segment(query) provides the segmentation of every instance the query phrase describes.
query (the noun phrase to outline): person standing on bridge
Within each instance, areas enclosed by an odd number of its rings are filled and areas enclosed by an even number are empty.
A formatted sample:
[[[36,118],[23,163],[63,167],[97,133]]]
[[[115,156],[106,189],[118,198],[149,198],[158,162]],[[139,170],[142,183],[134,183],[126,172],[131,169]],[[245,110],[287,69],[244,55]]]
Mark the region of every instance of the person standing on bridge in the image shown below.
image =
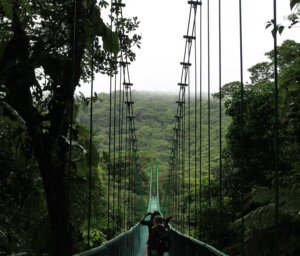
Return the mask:
[[[160,216],[160,213],[158,211],[154,211],[152,212],[148,212],[141,218],[140,223],[140,224],[148,226],[148,231],[150,234],[151,228],[152,228],[154,224],[153,225],[153,220],[155,216]],[[149,216],[150,216],[149,220],[147,220],[145,219]]]
[[[146,212],[146,214],[141,218],[140,223],[140,224],[148,226],[148,232],[150,235],[151,230],[153,226],[154,225],[153,220],[155,216],[160,216],[160,213],[158,211],[154,211],[152,212]],[[147,248],[148,256],[151,256],[151,252],[149,250],[149,245]],[[145,219],[149,216],[150,216],[148,220]],[[149,240],[148,238],[147,243],[148,245]]]
[[[162,216],[156,215],[153,220],[153,224],[154,224],[149,234],[148,245],[148,255],[153,256],[163,256],[164,252],[166,252],[170,251],[171,243],[170,237],[169,230],[170,229],[165,226],[165,221]]]
[[[153,250],[153,245],[151,246],[149,246],[150,234],[152,232],[152,240],[156,237],[157,233],[157,227],[158,229],[160,228],[157,224],[162,225],[164,228],[165,229],[170,229],[170,227],[168,223],[170,221],[171,217],[169,217],[166,219],[163,218],[158,211],[154,211],[152,212],[148,212],[141,218],[140,223],[140,224],[148,226],[149,237],[147,241],[147,248],[148,256],[150,256],[154,254],[151,254],[151,247]],[[158,218],[158,222],[162,221],[160,224],[159,223],[155,223],[154,219]],[[154,226],[156,225],[156,226],[154,231],[152,231]],[[146,220],[149,215],[151,217],[147,220]],[[158,255],[160,255],[159,253]],[[153,241],[152,242],[153,244]]]

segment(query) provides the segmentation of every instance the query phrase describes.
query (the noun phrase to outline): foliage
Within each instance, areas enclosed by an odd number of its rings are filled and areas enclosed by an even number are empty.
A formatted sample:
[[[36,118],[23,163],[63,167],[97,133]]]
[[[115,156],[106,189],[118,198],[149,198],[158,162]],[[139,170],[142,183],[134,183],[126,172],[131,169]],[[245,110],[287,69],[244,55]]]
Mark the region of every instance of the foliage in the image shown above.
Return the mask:
[[[172,223],[176,225],[176,220],[173,213],[168,207],[170,201],[169,199],[170,183],[168,169],[168,162],[170,153],[171,139],[170,135],[173,129],[174,115],[176,108],[176,100],[178,95],[174,94],[167,94],[132,91],[133,94],[136,120],[135,124],[137,129],[138,144],[141,167],[143,171],[143,185],[141,190],[143,205],[148,201],[149,178],[149,172],[151,161],[157,159],[159,163],[160,177],[160,200],[162,211],[167,215],[173,215]],[[110,98],[109,94],[102,93],[97,96],[101,100],[94,103],[93,117],[95,130],[95,143],[99,151],[103,151],[104,156],[109,150],[109,113]],[[218,117],[219,118],[218,102],[211,99],[211,166],[212,170],[218,169],[219,141],[218,131],[219,129]],[[202,166],[203,172],[202,185],[206,187],[203,193],[207,195],[207,179],[208,157],[207,149],[208,137],[207,123],[208,103],[205,97],[202,101]],[[187,208],[190,200],[193,206],[195,202],[198,198],[188,198],[188,179],[187,175],[184,181],[186,191],[183,200],[182,209]],[[88,125],[89,119],[86,111],[84,109],[79,113],[78,122],[83,125]],[[224,135],[231,119],[222,113],[223,125],[223,131]],[[191,120],[195,120],[195,105],[193,100],[191,100]],[[191,149],[195,148],[195,137],[192,135],[190,145]],[[118,143],[119,135],[117,130],[116,137],[111,139],[111,145],[113,145],[115,139]],[[192,161],[198,158],[192,149],[191,156]],[[200,127],[198,127],[199,131],[196,139],[199,147],[200,133]],[[119,118],[118,103],[117,103],[116,117]],[[194,173],[195,168],[194,163],[191,167],[191,173]],[[122,92],[117,91],[117,100]],[[141,183],[137,182],[136,187],[141,187]],[[198,97],[198,108],[200,105],[200,101]],[[192,226],[193,233],[196,227]],[[203,197],[203,205],[205,205],[205,200]],[[193,178],[191,184],[195,183]],[[200,115],[199,108],[197,115]],[[197,182],[199,185],[199,176]],[[192,186],[192,190],[196,189]],[[140,210],[145,212],[145,209]]]
[[[76,87],[83,81],[88,81],[93,76],[92,72],[100,72],[111,75],[116,72],[116,60],[120,55],[121,48],[125,58],[132,61],[135,59],[134,46],[139,46],[141,37],[135,33],[139,23],[136,17],[131,19],[123,17],[119,22],[113,17],[120,14],[118,10],[112,10],[112,15],[108,16],[108,22],[105,22],[101,12],[109,5],[104,1],[99,2],[86,0],[71,1],[19,0],[10,1],[2,0],[0,4],[0,94],[1,106],[5,105],[5,113],[1,114],[1,137],[12,139],[6,141],[0,149],[11,159],[16,158],[17,162],[0,160],[5,174],[5,180],[9,178],[9,174],[12,169],[17,178],[22,177],[24,170],[28,173],[25,184],[21,183],[21,188],[26,188],[27,184],[37,184],[40,195],[37,205],[42,212],[43,220],[48,219],[50,224],[48,231],[50,233],[49,246],[46,239],[38,245],[44,245],[43,250],[53,255],[70,255],[74,252],[75,237],[85,219],[82,214],[78,226],[70,221],[69,200],[69,183],[71,178],[82,184],[86,181],[86,164],[84,159],[93,156],[93,176],[95,178],[99,160],[99,156],[94,146],[87,143],[85,133],[81,127],[70,129],[73,116],[73,95]],[[18,126],[22,125],[22,134],[26,139],[26,144],[22,138],[18,142],[17,129],[15,119],[19,119]],[[26,148],[26,156],[22,152],[16,156],[17,149],[13,142]],[[70,147],[74,150],[74,158],[68,166],[68,151]],[[23,243],[18,243],[20,247],[38,252],[39,248],[30,247]],[[33,195],[36,187],[32,185],[25,194]],[[69,165],[78,171],[74,178],[67,170],[72,170]],[[31,213],[33,221],[40,224],[40,220]],[[29,240],[34,236],[27,233],[29,228],[24,229]],[[74,209],[82,207],[83,200],[79,202]],[[10,133],[11,126],[15,139]],[[93,149],[89,153],[89,145]],[[11,229],[11,233],[19,232]],[[11,193],[5,189],[4,193]],[[78,197],[74,196],[74,203]],[[16,203],[16,209],[20,204]],[[48,214],[44,212],[47,208]]]
[[[239,251],[242,220],[244,216],[245,238],[245,255],[272,255],[274,246],[273,236],[275,221],[275,191],[276,187],[274,169],[275,104],[274,97],[274,77],[273,62],[274,50],[266,53],[269,61],[256,64],[249,69],[252,84],[244,85],[243,98],[241,92],[239,82],[233,82],[223,86],[221,94],[215,94],[216,98],[221,96],[225,100],[226,114],[232,117],[226,136],[227,143],[223,153],[224,161],[224,194],[230,198],[229,203],[225,209],[223,218],[231,220],[225,226],[225,232],[230,239],[225,250],[231,255],[237,255]],[[299,137],[299,117],[300,111],[299,104],[300,88],[299,69],[300,44],[290,40],[286,40],[278,48],[278,66],[279,96],[278,109],[279,113],[278,134],[279,151],[278,158],[279,182],[279,243],[280,255],[293,255],[298,254],[300,248],[296,240],[300,238],[296,231],[300,224],[298,209],[300,204],[299,197],[299,151],[300,142]],[[242,192],[244,196],[244,202],[242,202]]]
[[[39,170],[36,162],[32,155],[32,150],[30,147],[30,139],[27,134],[24,122],[17,113],[6,104],[2,103],[0,106],[0,138],[1,142],[0,151],[0,206],[1,210],[0,217],[0,231],[1,235],[0,244],[0,253],[10,254],[21,251],[43,253],[48,245],[48,232],[49,224],[47,218],[47,211],[41,178],[39,174]]]
[[[300,1],[298,0],[290,0],[290,5],[291,15],[290,13],[287,17],[287,19],[290,23],[290,25],[288,27],[289,29],[299,23],[300,11]],[[281,24],[276,24],[276,26],[275,27],[274,20],[273,18],[272,20],[268,21],[266,27],[266,28],[273,27],[272,32],[273,37],[275,34],[276,33],[282,34],[284,30],[287,26],[285,26]]]

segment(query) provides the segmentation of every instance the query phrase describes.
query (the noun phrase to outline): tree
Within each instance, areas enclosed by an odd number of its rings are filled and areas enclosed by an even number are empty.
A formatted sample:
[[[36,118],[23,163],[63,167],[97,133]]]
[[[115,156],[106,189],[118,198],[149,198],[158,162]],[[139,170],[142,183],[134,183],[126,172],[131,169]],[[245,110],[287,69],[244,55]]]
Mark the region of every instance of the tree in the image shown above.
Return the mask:
[[[290,28],[296,24],[299,23],[300,11],[299,4],[300,6],[300,1],[298,0],[290,0],[290,8],[292,12],[288,17],[288,19],[291,23],[289,27]]]
[[[258,63],[249,69],[252,84],[244,84],[243,103],[241,97],[240,82],[232,82],[223,86],[220,94],[215,94],[216,98],[221,96],[225,102],[226,114],[233,117],[226,136],[227,143],[223,153],[224,189],[224,195],[229,196],[228,215],[223,218],[232,219],[228,233],[234,228],[236,236],[231,243],[229,253],[234,255],[239,252],[231,248],[238,247],[242,215],[244,215],[245,237],[245,254],[272,254],[274,246],[271,235],[274,229],[274,213],[275,209],[274,196],[274,129],[275,120],[274,115],[275,111],[274,96],[274,51],[270,51],[265,54],[269,58],[268,62]],[[295,240],[297,229],[300,225],[297,210],[300,204],[296,196],[299,192],[299,154],[300,144],[299,135],[300,113],[300,72],[300,58],[300,44],[291,40],[286,40],[278,48],[279,111],[278,144],[279,155],[278,160],[280,201],[279,206],[279,228],[282,232],[279,236],[280,255],[294,255],[299,251],[299,247]],[[243,190],[245,199],[243,213],[241,209],[241,194]]]
[[[290,0],[290,5],[291,15],[290,13],[287,17],[287,19],[290,23],[290,25],[288,27],[289,29],[299,23],[300,13],[300,0]],[[281,34],[287,26],[280,24],[276,24],[276,28],[274,25],[274,19],[273,19],[269,21],[268,20],[266,27],[266,28],[273,27],[272,31],[273,37],[275,32]]]
[[[47,202],[51,231],[51,255],[72,255],[74,244],[69,217],[68,192],[66,188],[69,143],[68,136],[76,131],[69,128],[72,122],[73,102],[73,93],[81,80],[88,81],[92,77],[91,60],[93,56],[95,70],[103,73],[112,74],[116,67],[116,59],[121,44],[126,59],[134,60],[135,56],[131,49],[133,45],[139,45],[140,35],[129,35],[138,27],[138,20],[123,18],[119,23],[111,17],[119,31],[118,27],[125,26],[124,34],[113,32],[109,26],[105,24],[100,16],[100,11],[108,5],[105,1],[100,1],[98,6],[95,1],[81,0],[74,1],[18,0],[9,1],[3,0],[0,3],[0,38],[0,94],[1,100],[10,106],[24,121],[32,149],[40,171]],[[120,12],[119,7],[114,7],[113,12]],[[102,36],[102,43],[98,38]]]

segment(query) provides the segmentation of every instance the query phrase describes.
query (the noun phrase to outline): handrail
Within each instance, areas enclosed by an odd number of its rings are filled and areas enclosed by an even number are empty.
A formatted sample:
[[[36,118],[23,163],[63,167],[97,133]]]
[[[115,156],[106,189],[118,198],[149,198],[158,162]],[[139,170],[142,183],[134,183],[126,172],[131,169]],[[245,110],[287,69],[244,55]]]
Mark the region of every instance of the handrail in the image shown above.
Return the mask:
[[[171,248],[170,255],[186,255],[201,256],[228,256],[228,255],[209,245],[203,242],[183,234],[176,230],[172,228],[171,228],[170,232],[172,244]]]
[[[136,255],[140,248],[142,240],[141,235],[142,235],[140,231],[141,225],[140,226],[138,222],[136,225],[131,228],[127,231],[119,235],[100,246],[94,248],[80,253],[75,254],[74,256],[113,256],[111,255],[117,256],[121,256],[126,255],[131,256]]]

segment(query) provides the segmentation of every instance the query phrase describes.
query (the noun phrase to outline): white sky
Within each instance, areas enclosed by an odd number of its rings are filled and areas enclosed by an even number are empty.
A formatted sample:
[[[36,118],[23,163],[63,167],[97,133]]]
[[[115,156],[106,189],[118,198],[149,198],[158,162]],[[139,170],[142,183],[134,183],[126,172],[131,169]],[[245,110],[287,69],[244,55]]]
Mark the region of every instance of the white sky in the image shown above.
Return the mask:
[[[140,0],[122,0],[127,6],[122,10],[125,17],[137,16],[141,23],[138,33],[142,35],[142,42],[141,49],[136,50],[137,56],[136,61],[130,65],[130,75],[134,90],[145,91],[178,92],[178,83],[180,79],[182,67],[179,63],[183,60],[185,41],[182,36],[186,34],[188,20],[189,6],[186,0],[154,0],[150,1]],[[242,0],[243,28],[244,82],[248,81],[248,68],[257,63],[266,60],[264,53],[273,48],[273,40],[270,29],[265,30],[266,22],[273,18],[273,0]],[[238,0],[222,0],[222,76],[221,83],[223,84],[240,79],[239,40],[239,25]],[[211,71],[211,92],[217,91],[219,83],[218,75],[218,0],[210,0],[210,11]],[[203,87],[207,86],[207,30],[207,2],[203,0]],[[288,24],[283,18],[290,13],[289,0],[277,0],[278,10],[277,17],[279,23]],[[292,29],[285,29],[282,35],[278,37],[278,44],[287,39],[293,39],[300,42],[300,28],[296,27]],[[97,75],[94,83],[96,92],[109,92],[109,79]],[[88,95],[89,85],[85,85],[78,89]],[[198,21],[199,23],[199,6],[198,8]]]

